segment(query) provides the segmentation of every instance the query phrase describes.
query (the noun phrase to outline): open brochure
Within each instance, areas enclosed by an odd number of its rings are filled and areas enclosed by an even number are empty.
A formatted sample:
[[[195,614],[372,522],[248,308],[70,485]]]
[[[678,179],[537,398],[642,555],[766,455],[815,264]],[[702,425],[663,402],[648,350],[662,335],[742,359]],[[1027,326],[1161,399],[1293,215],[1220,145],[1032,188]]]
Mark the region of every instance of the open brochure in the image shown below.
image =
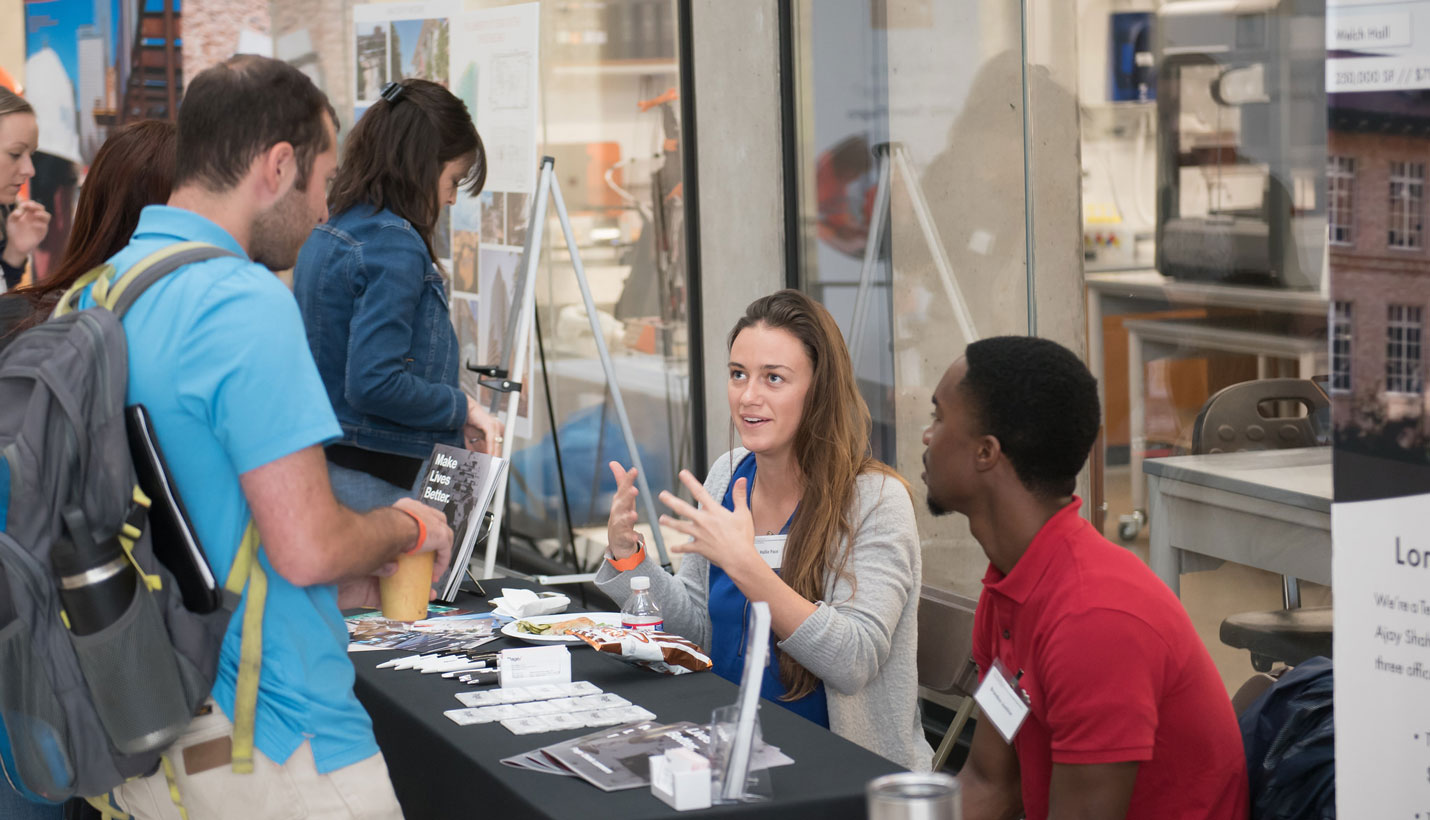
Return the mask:
[[[487,510],[507,468],[506,459],[439,444],[434,446],[423,484],[417,497],[426,504],[443,512],[453,533],[452,563],[437,585],[438,600],[453,601],[477,542]]]
[[[514,767],[580,778],[605,791],[616,791],[650,786],[648,758],[682,746],[707,756],[710,743],[708,727],[689,722],[666,724],[645,721],[595,732],[504,759],[502,763]],[[793,760],[772,745],[759,744],[752,758],[752,769],[764,769],[793,764]]]
[[[429,618],[413,622],[394,621],[384,618],[379,610],[370,610],[344,616],[350,640],[348,652],[384,649],[394,649],[417,652],[425,652],[459,646],[467,650],[495,639],[494,631],[511,620],[491,612],[482,613],[435,604],[429,606]]]

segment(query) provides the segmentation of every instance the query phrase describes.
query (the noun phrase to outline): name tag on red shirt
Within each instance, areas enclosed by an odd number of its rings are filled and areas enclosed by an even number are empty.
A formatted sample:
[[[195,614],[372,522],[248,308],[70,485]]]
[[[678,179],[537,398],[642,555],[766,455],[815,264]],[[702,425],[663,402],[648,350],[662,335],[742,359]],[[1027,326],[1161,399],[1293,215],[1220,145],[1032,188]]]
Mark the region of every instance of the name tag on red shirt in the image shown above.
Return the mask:
[[[1016,678],[1010,683],[1005,669],[1000,661],[995,660],[974,695],[976,703],[1007,743],[1011,743],[1029,714],[1029,705],[1026,697],[1016,685]]]

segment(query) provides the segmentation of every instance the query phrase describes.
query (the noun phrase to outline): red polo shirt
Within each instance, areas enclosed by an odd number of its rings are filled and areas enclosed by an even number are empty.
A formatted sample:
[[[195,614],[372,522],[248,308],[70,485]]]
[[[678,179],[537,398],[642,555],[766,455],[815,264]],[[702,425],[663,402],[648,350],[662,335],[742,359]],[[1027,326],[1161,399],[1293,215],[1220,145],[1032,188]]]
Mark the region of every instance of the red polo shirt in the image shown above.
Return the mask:
[[[1019,684],[1029,697],[1032,710],[1013,741],[1020,764],[1023,802],[1028,820],[1047,818],[1052,765],[1140,761],[1127,820],[1248,820],[1248,785],[1242,739],[1225,687],[1180,602],[1135,554],[1106,540],[1077,513],[1082,501],[1076,499],[1046,522],[1008,576],[990,564],[975,615],[974,660],[984,672],[997,657],[1011,674],[1023,673]]]

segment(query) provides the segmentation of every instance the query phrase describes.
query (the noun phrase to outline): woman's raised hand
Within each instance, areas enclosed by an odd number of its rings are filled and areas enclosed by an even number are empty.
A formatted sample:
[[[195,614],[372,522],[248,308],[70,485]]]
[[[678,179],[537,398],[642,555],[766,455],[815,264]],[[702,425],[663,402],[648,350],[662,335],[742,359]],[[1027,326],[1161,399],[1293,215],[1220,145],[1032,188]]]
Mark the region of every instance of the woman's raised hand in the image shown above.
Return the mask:
[[[5,250],[6,255],[21,261],[39,246],[47,234],[51,216],[41,204],[32,200],[26,200],[20,202],[9,214],[4,229],[9,243]]]
[[[749,570],[767,566],[754,546],[754,523],[748,504],[748,481],[744,478],[737,479],[732,490],[734,510],[727,510],[713,498],[689,471],[681,470],[680,479],[700,507],[693,506],[669,492],[662,492],[659,499],[681,519],[664,514],[660,520],[662,526],[677,530],[691,537],[688,543],[670,547],[673,552],[694,552],[702,555],[734,577]]]
[[[613,498],[608,523],[608,545],[612,556],[619,561],[635,553],[639,546],[639,538],[634,528],[638,520],[636,505],[638,490],[635,485],[637,474],[637,468],[626,470],[618,462],[612,461],[609,466],[617,482],[617,490]]]

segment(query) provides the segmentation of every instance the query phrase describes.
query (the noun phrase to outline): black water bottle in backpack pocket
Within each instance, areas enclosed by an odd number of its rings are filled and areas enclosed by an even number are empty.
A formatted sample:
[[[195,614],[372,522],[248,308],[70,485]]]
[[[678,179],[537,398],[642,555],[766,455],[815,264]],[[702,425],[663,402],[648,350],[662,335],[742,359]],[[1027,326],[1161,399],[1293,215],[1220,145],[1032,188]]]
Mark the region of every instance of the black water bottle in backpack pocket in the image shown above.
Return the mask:
[[[190,720],[176,657],[154,598],[116,536],[96,540],[90,534],[82,512],[72,508],[63,513],[71,539],[54,542],[51,561],[75,651],[100,720],[116,749],[127,755],[165,748],[180,736]]]

